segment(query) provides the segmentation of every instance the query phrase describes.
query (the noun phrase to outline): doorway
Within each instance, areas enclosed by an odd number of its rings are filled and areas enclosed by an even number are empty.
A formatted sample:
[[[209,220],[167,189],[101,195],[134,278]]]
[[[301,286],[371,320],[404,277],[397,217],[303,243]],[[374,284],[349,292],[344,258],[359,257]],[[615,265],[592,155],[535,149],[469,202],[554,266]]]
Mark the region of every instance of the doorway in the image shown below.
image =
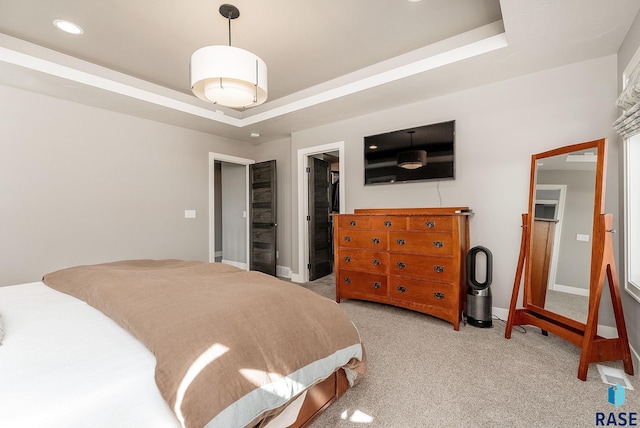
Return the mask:
[[[560,184],[556,185],[550,184],[537,184],[535,191],[535,210],[534,214],[536,218],[543,218],[557,221],[554,233],[554,244],[552,250],[551,261],[549,271],[548,290],[557,290],[556,281],[561,240],[565,203],[566,199],[567,185]]]
[[[248,189],[249,177],[249,166],[255,163],[253,160],[213,153],[209,153],[209,167],[210,193],[209,197],[210,209],[210,217],[209,262],[217,261],[232,265],[245,270],[249,270],[250,251],[249,244],[249,193]]]
[[[271,160],[257,163],[253,160],[218,154],[209,153],[209,261],[225,263],[246,270],[254,270],[276,276],[276,259],[277,249],[276,244],[277,224],[276,160]]]
[[[298,249],[299,257],[298,261],[299,275],[291,280],[302,282],[308,282],[312,278],[316,279],[332,272],[333,268],[332,241],[330,240],[332,233],[332,227],[330,223],[325,226],[322,221],[314,227],[312,220],[324,217],[325,207],[319,207],[320,214],[313,212],[316,205],[314,194],[328,195],[329,201],[329,212],[345,213],[345,182],[344,141],[298,150],[298,175],[299,179],[298,194]],[[309,191],[314,181],[310,176],[313,161],[310,159],[320,159],[329,164],[328,189],[317,192]],[[324,236],[329,239],[328,248],[326,244]],[[316,238],[318,238],[320,245],[316,245]],[[322,247],[326,247],[327,254]],[[319,233],[314,234],[314,229]]]

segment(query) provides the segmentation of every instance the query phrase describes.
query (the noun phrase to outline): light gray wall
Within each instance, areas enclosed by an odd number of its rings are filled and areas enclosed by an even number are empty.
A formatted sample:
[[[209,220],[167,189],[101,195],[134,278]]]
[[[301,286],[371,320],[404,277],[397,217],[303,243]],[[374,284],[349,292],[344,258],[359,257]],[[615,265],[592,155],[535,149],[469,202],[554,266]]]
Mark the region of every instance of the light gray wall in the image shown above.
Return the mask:
[[[626,323],[631,347],[637,352],[634,356],[636,371],[640,364],[640,360],[637,355],[640,351],[640,325],[640,304],[635,300],[626,292],[621,292]],[[622,91],[622,74],[636,52],[640,47],[640,13],[636,18],[623,43],[618,53],[617,74],[618,92]],[[624,257],[618,256],[618,272],[621,280],[620,286],[624,291]],[[624,203],[622,186],[620,186],[619,201],[619,208],[620,216],[624,215],[623,203]],[[623,232],[616,235],[623,235],[625,232],[623,228],[624,223],[622,219],[616,227],[617,230]],[[619,240],[619,248],[618,255],[624,254],[623,240]],[[618,154],[619,165],[623,164],[623,155],[622,150]],[[622,184],[622,168],[620,168],[618,178]]]
[[[91,107],[0,85],[0,205],[0,285],[37,281],[47,272],[74,265],[142,258],[176,258],[207,261],[209,257],[208,190],[208,152],[216,152],[248,158],[252,150],[248,144]],[[196,209],[197,219],[184,219],[184,209]]]
[[[472,246],[483,245],[490,249],[494,255],[493,305],[508,309],[519,250],[521,214],[527,211],[530,161],[532,154],[562,146],[602,138],[612,140],[609,151],[606,209],[618,220],[618,145],[611,126],[617,114],[614,104],[617,95],[616,56],[609,56],[541,72],[329,125],[292,134],[292,208],[297,208],[297,150],[338,141],[345,141],[345,179],[346,212],[352,212],[354,208],[469,206],[476,212],[470,221]],[[363,136],[452,119],[456,121],[456,180],[450,181],[363,186]],[[611,317],[604,314],[600,322],[611,322]],[[293,216],[292,229],[297,231],[297,219]],[[297,254],[298,246],[294,239],[292,253]],[[294,266],[294,271],[299,273],[301,266]]]

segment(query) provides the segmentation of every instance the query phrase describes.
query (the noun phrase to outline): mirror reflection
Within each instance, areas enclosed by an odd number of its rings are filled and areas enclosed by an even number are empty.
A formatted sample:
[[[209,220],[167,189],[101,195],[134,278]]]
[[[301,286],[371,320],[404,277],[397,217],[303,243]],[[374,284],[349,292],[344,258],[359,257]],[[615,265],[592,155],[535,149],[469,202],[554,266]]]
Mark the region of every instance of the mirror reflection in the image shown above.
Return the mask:
[[[534,196],[532,210],[533,216],[531,240],[531,254],[532,264],[530,284],[529,304],[536,306],[586,324],[588,312],[591,256],[596,182],[597,148],[593,148],[547,157],[538,157],[536,161]]]

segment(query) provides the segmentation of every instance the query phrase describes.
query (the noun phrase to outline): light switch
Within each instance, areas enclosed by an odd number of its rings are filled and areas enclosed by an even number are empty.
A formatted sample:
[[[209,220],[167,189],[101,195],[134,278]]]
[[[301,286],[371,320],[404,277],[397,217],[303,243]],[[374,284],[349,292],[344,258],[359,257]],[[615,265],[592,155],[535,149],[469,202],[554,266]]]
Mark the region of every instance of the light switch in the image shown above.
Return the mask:
[[[184,213],[184,217],[188,219],[195,218],[196,218],[196,210],[185,210]]]
[[[587,242],[589,241],[590,236],[586,234],[577,234],[576,240],[578,241],[582,241]]]

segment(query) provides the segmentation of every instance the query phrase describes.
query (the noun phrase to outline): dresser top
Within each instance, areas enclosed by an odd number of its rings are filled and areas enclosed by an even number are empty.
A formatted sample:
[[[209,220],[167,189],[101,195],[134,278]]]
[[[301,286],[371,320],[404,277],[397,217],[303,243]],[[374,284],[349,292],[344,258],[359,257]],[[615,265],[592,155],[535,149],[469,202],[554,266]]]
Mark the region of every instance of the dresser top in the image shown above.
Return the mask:
[[[365,215],[369,216],[374,215],[387,216],[391,215],[404,216],[444,215],[460,216],[463,215],[472,215],[473,211],[467,207],[440,207],[438,208],[393,208],[359,209],[355,209],[353,214],[345,214],[348,215]]]

